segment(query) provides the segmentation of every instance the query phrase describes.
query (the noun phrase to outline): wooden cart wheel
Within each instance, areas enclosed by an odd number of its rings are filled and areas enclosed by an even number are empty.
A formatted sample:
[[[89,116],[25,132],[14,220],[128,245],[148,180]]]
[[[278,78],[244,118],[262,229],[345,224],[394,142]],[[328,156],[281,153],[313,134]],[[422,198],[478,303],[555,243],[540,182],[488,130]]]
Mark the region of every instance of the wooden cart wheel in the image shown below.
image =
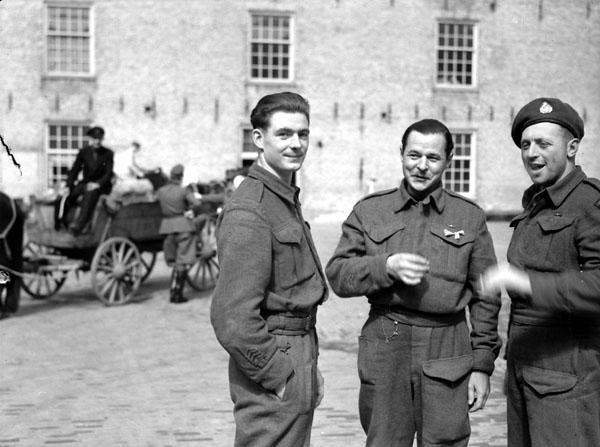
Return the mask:
[[[216,283],[220,269],[218,262],[216,246],[216,222],[212,219],[207,221],[200,235],[200,242],[198,246],[196,263],[190,268],[186,279],[189,285],[196,290],[201,291],[210,289],[214,287]]]
[[[112,237],[103,242],[95,252],[91,265],[91,281],[93,290],[101,301],[108,306],[126,304],[139,288],[144,270],[142,265],[140,253],[134,243],[123,237]]]
[[[46,255],[53,254],[50,248],[36,244],[32,242],[28,242],[24,248],[23,252],[24,258],[24,269],[26,272],[22,280],[22,289],[34,299],[45,299],[50,297],[57,293],[64,283],[66,279],[66,272],[58,270],[51,270],[41,263]]]
[[[145,281],[151,273],[156,261],[157,256],[155,252],[144,251],[140,253],[140,257],[142,272],[141,282]]]

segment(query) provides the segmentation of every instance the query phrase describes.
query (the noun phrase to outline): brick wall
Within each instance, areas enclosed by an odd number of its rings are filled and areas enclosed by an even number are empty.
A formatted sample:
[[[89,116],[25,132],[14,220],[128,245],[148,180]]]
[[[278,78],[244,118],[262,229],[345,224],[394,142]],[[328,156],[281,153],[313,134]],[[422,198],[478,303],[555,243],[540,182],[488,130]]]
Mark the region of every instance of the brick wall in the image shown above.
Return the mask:
[[[188,178],[198,177],[204,181],[224,177],[225,170],[241,165],[241,128],[249,124],[248,113],[261,95],[290,88],[307,96],[312,106],[310,154],[299,177],[305,207],[313,212],[334,211],[346,213],[366,189],[365,180],[375,178],[377,189],[395,186],[402,175],[398,150],[403,129],[417,118],[432,117],[441,119],[452,129],[470,129],[476,131],[476,200],[490,212],[512,212],[518,209],[521,193],[529,182],[509,134],[512,114],[537,95],[557,96],[571,103],[586,118],[586,133],[578,160],[590,175],[600,176],[600,159],[595,151],[600,144],[600,88],[600,5],[597,1],[521,0],[486,1],[448,0],[416,0],[409,2],[386,0],[268,0],[262,1],[94,0],[96,76],[88,80],[58,79],[43,77],[44,31],[43,0],[12,0],[0,3],[0,67],[0,131],[23,166],[22,177],[3,154],[0,158],[0,186],[16,196],[43,192],[45,186],[44,123],[49,120],[85,120],[106,127],[106,145],[120,149],[134,139],[142,142],[146,163],[169,167],[182,161],[188,169]],[[247,81],[248,18],[251,9],[292,11],[295,18],[295,82],[268,86]],[[438,18],[473,19],[478,29],[478,87],[467,92],[435,88],[435,37]]]

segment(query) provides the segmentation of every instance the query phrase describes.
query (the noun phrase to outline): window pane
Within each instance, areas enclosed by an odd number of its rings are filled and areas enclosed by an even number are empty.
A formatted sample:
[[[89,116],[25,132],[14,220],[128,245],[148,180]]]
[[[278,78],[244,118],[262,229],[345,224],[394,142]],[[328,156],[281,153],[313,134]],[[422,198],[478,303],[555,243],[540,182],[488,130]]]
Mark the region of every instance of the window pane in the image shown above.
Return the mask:
[[[250,47],[250,73],[252,78],[269,79],[287,79],[290,73],[289,68],[290,60],[288,56],[290,52],[290,17],[282,15],[254,14],[251,21],[252,27]]]

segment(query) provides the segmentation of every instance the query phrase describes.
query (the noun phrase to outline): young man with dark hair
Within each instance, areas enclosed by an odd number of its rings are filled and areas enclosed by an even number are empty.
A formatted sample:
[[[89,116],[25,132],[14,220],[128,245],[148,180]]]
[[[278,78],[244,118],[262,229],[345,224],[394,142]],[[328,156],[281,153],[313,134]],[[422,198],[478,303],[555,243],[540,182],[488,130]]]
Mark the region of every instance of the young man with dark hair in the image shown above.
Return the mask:
[[[496,323],[501,302],[499,296],[482,297],[476,291],[479,275],[496,261],[491,237],[487,229],[483,210],[474,203],[442,187],[443,174],[450,165],[453,153],[452,137],[447,127],[437,120],[426,119],[409,126],[402,138],[401,153],[404,179],[400,187],[371,194],[358,202],[343,225],[341,239],[325,271],[333,289],[340,297],[366,296],[372,308],[359,338],[358,371],[361,382],[359,398],[360,419],[367,436],[367,447],[412,447],[416,432],[419,446],[467,446],[470,434],[469,413],[483,408],[489,394],[489,381],[500,346]],[[470,330],[465,310],[470,309]]]
[[[303,219],[298,195],[300,190],[291,184],[293,174],[302,166],[309,144],[309,106],[305,99],[294,93],[285,92],[264,96],[251,113],[253,141],[259,150],[257,161],[250,169],[247,177],[231,195],[220,218],[218,234],[218,254],[221,270],[212,301],[211,319],[217,338],[230,355],[229,378],[236,425],[235,445],[247,447],[282,446],[309,447],[313,414],[323,395],[323,381],[317,366],[318,349],[315,328],[317,307],[327,296],[326,282],[307,223]]]

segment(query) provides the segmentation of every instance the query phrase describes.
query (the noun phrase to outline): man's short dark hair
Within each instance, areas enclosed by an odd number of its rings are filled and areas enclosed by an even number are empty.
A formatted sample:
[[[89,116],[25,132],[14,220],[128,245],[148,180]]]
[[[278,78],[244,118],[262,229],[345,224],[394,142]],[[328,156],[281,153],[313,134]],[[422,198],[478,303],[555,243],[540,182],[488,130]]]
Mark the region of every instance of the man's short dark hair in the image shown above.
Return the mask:
[[[267,129],[270,123],[271,116],[276,112],[280,111],[292,113],[300,113],[304,114],[310,123],[310,107],[308,101],[297,93],[289,92],[282,92],[268,95],[261,98],[251,113],[251,121],[253,128]]]
[[[405,131],[402,137],[402,152],[403,154],[410,132],[415,131],[424,134],[442,134],[445,139],[445,153],[447,158],[452,151],[454,146],[451,132],[449,130],[444,124],[437,120],[433,119],[424,119],[410,125]]]

